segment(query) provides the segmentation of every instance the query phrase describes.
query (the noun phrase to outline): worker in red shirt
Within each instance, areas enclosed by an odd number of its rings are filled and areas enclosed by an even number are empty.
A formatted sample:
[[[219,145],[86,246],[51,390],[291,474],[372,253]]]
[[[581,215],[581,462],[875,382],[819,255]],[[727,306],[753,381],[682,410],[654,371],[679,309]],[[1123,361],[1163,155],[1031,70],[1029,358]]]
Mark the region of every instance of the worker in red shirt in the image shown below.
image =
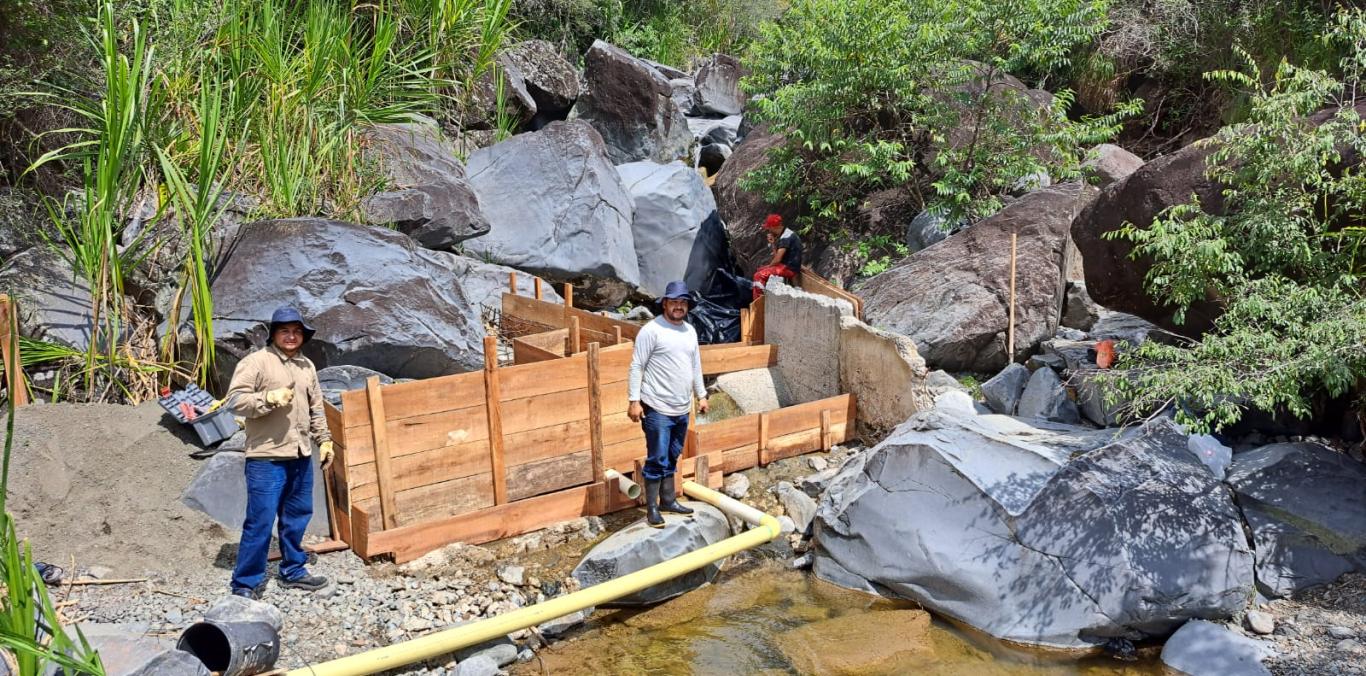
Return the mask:
[[[759,268],[754,275],[753,298],[758,299],[763,292],[766,284],[771,277],[778,276],[794,283],[802,265],[802,244],[796,233],[784,227],[781,216],[771,213],[765,220],[763,227],[769,237],[773,250],[773,254],[769,263]]]

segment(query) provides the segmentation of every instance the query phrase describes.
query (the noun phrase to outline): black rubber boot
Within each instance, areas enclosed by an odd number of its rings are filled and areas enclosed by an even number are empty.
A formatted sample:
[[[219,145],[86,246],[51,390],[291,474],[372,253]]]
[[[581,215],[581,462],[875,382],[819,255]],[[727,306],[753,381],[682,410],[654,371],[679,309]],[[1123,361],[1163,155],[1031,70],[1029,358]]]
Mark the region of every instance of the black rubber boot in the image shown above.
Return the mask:
[[[693,509],[684,506],[677,502],[676,497],[676,484],[672,476],[662,480],[659,508],[663,512],[681,514],[691,517],[695,513]]]
[[[646,519],[649,526],[656,528],[662,528],[666,525],[659,509],[659,500],[661,480],[645,480],[646,504]]]
[[[314,592],[323,588],[327,585],[328,581],[326,577],[308,574],[292,580],[280,579],[278,584],[282,587],[301,589],[310,592]]]

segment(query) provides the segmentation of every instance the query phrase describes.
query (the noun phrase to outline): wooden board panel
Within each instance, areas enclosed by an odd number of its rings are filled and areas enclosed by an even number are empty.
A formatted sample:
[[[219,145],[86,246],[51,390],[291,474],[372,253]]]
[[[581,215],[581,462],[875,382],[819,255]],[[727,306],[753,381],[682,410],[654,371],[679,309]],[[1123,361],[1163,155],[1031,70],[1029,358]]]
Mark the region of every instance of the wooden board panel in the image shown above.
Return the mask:
[[[563,356],[569,329],[558,329],[550,331],[522,336],[516,339],[528,344],[546,351],[558,353],[559,356]]]
[[[505,434],[512,434],[587,418],[588,412],[587,390],[584,388],[510,400],[504,399],[502,404],[503,414],[503,427]],[[628,405],[626,398],[627,383],[623,381],[602,385],[602,408],[605,416],[625,411]],[[519,367],[509,367],[507,372]]]
[[[571,357],[563,357],[553,361],[505,367],[499,369],[500,385],[500,399],[505,402],[512,400],[567,390],[582,389],[587,388],[586,357],[582,355],[575,355]]]
[[[398,509],[398,529],[451,516],[480,510],[494,505],[491,474],[485,473],[439,483],[398,492],[395,497]],[[371,539],[381,532],[390,532],[395,529],[383,531],[378,530],[378,498],[356,502],[369,514],[368,532]]]
[[[593,479],[590,454],[587,450],[571,454],[559,456],[515,466],[509,466],[508,473],[509,500],[514,501],[524,499],[578,485],[591,483]]]
[[[562,358],[564,354],[549,351],[524,342],[520,339],[513,339],[512,341],[514,363],[519,365],[543,362]]]
[[[811,429],[819,431],[821,424],[821,412],[828,410],[832,427],[842,425],[852,420],[852,395],[847,394],[768,412],[770,439]],[[705,450],[734,448],[758,443],[758,414],[730,419],[697,427],[699,445]]]
[[[484,405],[480,402],[472,407],[420,416],[397,419],[390,418],[386,426],[391,458],[418,452],[476,441],[487,440],[488,436]],[[348,440],[355,439],[348,447],[348,463],[353,466],[374,460],[373,444],[370,435],[369,424],[347,430]]]
[[[501,311],[504,316],[557,328],[564,328],[564,305],[512,294],[504,292],[502,296]]]
[[[817,274],[809,266],[802,266],[800,281],[800,287],[804,290],[812,293],[846,301],[851,305],[856,317],[862,319],[863,313],[863,306],[862,299],[846,290],[839,287]]]
[[[389,421],[459,409],[482,403],[484,394],[483,373],[479,371],[382,386],[383,397],[386,417]],[[368,416],[357,421],[345,416],[348,429],[369,424]],[[352,408],[344,397],[344,411],[349,415]],[[365,399],[361,396],[362,407]]]
[[[341,396],[341,424],[344,429],[368,424],[369,418],[366,395],[364,389],[344,391]]]
[[[392,458],[391,469],[395,490],[400,491],[469,476],[474,474],[491,472],[488,440],[484,440],[434,449]],[[377,496],[375,463],[371,462],[349,467],[351,498],[354,502]]]
[[[704,346],[701,352],[703,375],[712,375],[773,366],[777,365],[778,351],[777,345],[761,345],[722,344],[716,345]]]

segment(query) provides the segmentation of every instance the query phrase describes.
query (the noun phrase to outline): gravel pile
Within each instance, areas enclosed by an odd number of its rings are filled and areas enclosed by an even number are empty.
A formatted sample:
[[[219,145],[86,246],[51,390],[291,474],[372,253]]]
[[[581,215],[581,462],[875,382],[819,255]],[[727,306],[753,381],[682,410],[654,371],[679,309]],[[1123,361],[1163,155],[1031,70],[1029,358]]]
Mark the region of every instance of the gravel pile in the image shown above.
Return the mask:
[[[1366,574],[1349,574],[1333,584],[1308,590],[1295,598],[1271,601],[1260,608],[1274,623],[1273,632],[1267,637],[1280,653],[1268,662],[1268,666],[1274,674],[1289,676],[1353,676],[1366,675]]]

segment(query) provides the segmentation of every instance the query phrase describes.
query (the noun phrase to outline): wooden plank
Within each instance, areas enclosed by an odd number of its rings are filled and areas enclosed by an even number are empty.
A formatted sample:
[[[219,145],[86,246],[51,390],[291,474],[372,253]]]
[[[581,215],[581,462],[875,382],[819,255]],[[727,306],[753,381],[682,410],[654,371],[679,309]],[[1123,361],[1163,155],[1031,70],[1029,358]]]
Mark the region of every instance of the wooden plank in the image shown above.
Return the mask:
[[[378,423],[371,425],[371,434],[380,502],[380,520],[384,528],[392,528],[398,525],[396,504],[394,498],[387,433],[386,414],[378,376],[367,378],[366,389],[371,419]]]
[[[478,372],[442,376],[434,378],[387,385],[383,386],[386,415],[390,421],[464,408],[483,401],[483,375]],[[349,399],[343,396],[344,419],[348,428],[369,424],[369,419],[353,419],[347,416],[351,408]]]
[[[763,295],[752,302],[750,306],[751,318],[751,326],[749,340],[755,343],[763,343],[765,339],[765,300]]]
[[[485,473],[418,487],[400,492],[395,496],[399,509],[399,528],[448,517],[453,515],[467,513],[494,506],[494,498],[490,474]],[[379,521],[372,508],[378,505],[378,499],[357,502],[370,514],[369,528],[370,538],[389,529],[379,529]]]
[[[471,407],[427,415],[387,421],[385,425],[389,442],[389,454],[391,458],[449,446],[487,439],[486,408],[481,398]],[[348,440],[354,439],[354,443],[348,444],[347,463],[352,466],[374,461],[374,449],[370,425],[346,430]]]
[[[603,418],[601,402],[600,379],[599,375],[600,347],[598,343],[589,343],[587,352],[588,410],[588,418],[591,458],[591,480],[603,480]]]
[[[508,497],[504,459],[504,444],[499,376],[498,372],[496,339],[491,336],[485,336],[484,343],[485,367],[484,365],[485,402],[493,491],[496,504],[503,504],[508,501]]]
[[[560,304],[504,293],[502,299],[502,314],[507,317],[526,322],[543,325],[552,329],[559,328],[566,328],[564,321],[564,309]]]
[[[351,538],[349,542],[353,551],[363,559],[371,558],[369,551],[370,516],[368,510],[358,505],[352,505],[350,517],[351,525]]]
[[[516,466],[509,467],[508,476],[510,501],[520,500],[578,485],[592,483],[593,476],[590,451],[582,451],[577,453],[558,456]]]
[[[504,432],[512,434],[588,418],[588,388],[584,388],[510,400],[502,400],[502,419]],[[601,388],[601,403],[604,416],[612,415],[626,410],[628,404],[626,400],[627,382],[605,383]]]
[[[803,265],[801,273],[801,288],[809,292],[845,301],[849,303],[857,318],[862,319],[863,315],[863,306],[862,299],[818,275],[810,267]]]
[[[563,301],[563,305],[565,309],[572,309],[574,306],[574,289],[571,283],[564,283],[562,295]]]
[[[586,360],[586,356],[579,355],[568,357],[561,355],[558,360],[550,363],[521,364],[514,366],[500,368],[499,372],[502,401],[506,401],[567,390],[582,389],[587,387],[585,366],[574,362]]]
[[[563,348],[565,344],[564,338],[569,334],[567,329],[557,329],[549,331],[525,335],[518,338],[520,340],[528,344],[553,352],[559,350],[558,356],[564,357]]]
[[[576,316],[570,318],[570,328],[569,333],[570,341],[568,350],[569,354],[577,354],[582,351],[582,334],[580,330],[580,319]]]
[[[519,339],[513,339],[511,342],[513,350],[514,363],[519,365],[543,362],[562,358],[563,355],[531,345]]]
[[[0,294],[0,355],[3,359],[8,397],[15,407],[30,404],[27,380],[22,368],[22,355],[19,349],[17,339],[19,335],[17,303],[8,295]]]
[[[832,425],[832,418],[830,410],[826,409],[820,412],[820,441],[822,449],[829,449],[833,443],[831,435]]]
[[[778,358],[778,349],[776,345],[722,345],[704,346],[701,352],[703,375],[713,375],[730,372],[775,366]]]
[[[543,296],[542,279],[538,276],[533,277],[534,295],[535,300],[542,300]]]
[[[370,556],[385,553],[393,553],[396,561],[405,562],[446,544],[458,541],[473,544],[480,544],[527,532],[586,515],[585,510],[593,485],[590,484],[524,500],[515,501],[463,515],[370,534],[369,543]]]
[[[710,477],[709,466],[709,456],[701,455],[696,458],[694,468],[694,481],[704,486],[708,486]]]
[[[341,426],[346,429],[368,425],[370,421],[367,396],[363,388],[343,392],[341,396]]]
[[[438,448],[398,457],[391,458],[392,476],[392,487],[395,492],[492,471],[491,456],[487,440]],[[356,501],[378,496],[376,463],[365,463],[349,468],[352,499]]]
[[[509,292],[513,294],[517,294],[517,274],[515,270],[510,270],[508,274],[509,274]]]

